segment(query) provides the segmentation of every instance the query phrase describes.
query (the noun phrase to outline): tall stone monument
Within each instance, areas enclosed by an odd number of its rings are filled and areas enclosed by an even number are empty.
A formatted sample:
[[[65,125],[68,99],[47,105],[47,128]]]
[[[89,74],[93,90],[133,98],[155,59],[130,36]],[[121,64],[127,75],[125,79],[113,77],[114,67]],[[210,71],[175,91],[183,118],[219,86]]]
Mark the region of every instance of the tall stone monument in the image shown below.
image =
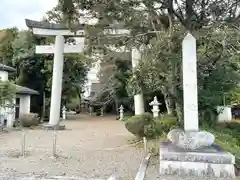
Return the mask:
[[[144,113],[145,111],[144,106],[144,102],[143,93],[139,93],[139,94],[134,95],[134,101],[135,115],[140,115]],[[134,48],[132,50],[132,62],[133,74],[135,70],[135,69],[138,65],[141,58],[141,53],[138,49]]]
[[[60,119],[60,114],[62,85],[64,58],[63,53],[78,53],[83,51],[83,45],[71,45],[65,44],[64,36],[71,37],[81,36],[80,37],[84,35],[84,26],[78,25],[73,28],[75,31],[73,32],[69,30],[69,28],[62,24],[50,24],[52,23],[34,21],[26,19],[26,25],[32,30],[34,34],[42,36],[55,36],[55,44],[51,46],[36,46],[36,53],[42,54],[43,53],[54,53],[53,73],[52,84],[51,97],[50,118],[49,123],[47,127],[56,129],[61,126],[59,125]]]
[[[184,101],[184,130],[178,129],[171,130],[168,135],[169,142],[160,142],[160,175],[174,175],[178,177],[184,176],[203,177],[213,177],[230,179],[235,177],[234,165],[235,161],[235,157],[231,154],[225,151],[219,146],[214,144],[214,137],[212,134],[205,131],[199,131],[198,110],[197,85],[197,66],[196,39],[192,35],[188,33],[182,43],[182,52],[183,60],[182,58]]]

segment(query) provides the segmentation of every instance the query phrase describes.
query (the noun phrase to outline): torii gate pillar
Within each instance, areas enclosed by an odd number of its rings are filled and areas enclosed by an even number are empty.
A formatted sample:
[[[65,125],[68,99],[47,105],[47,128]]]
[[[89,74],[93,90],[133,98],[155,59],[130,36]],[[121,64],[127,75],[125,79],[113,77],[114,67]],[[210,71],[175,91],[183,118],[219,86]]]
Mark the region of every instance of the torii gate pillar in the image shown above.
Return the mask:
[[[64,38],[62,35],[56,35],[55,46],[54,58],[53,69],[52,85],[51,96],[50,116],[49,125],[50,125],[54,126],[59,124],[60,116],[61,102],[62,86],[63,70],[64,60],[63,56],[64,48]]]

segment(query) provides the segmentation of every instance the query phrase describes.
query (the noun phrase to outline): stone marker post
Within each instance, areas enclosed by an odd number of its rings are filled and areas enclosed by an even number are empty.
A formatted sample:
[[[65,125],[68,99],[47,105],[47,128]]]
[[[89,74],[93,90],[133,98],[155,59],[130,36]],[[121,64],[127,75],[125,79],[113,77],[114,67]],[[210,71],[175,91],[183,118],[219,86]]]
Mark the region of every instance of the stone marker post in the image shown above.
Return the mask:
[[[123,121],[124,117],[124,108],[122,104],[119,109],[120,116],[120,120]]]
[[[219,146],[213,145],[215,139],[213,134],[205,131],[199,131],[198,108],[197,79],[197,63],[196,40],[189,32],[185,37],[182,43],[182,53],[183,57],[182,61],[183,71],[184,110],[184,130],[176,129],[171,130],[168,134],[168,138],[171,142],[161,142],[159,150],[160,174],[163,175],[174,175],[177,177],[185,176],[198,177],[193,179],[198,179],[206,176],[210,179],[214,179],[218,178],[231,179],[235,178],[234,166],[235,158],[232,154],[226,152]]]
[[[159,116],[159,110],[160,112],[159,107],[159,105],[162,103],[159,103],[156,96],[155,96],[153,101],[150,103],[148,104],[151,106],[153,106],[152,113],[153,111],[153,117],[156,118]]]
[[[184,91],[183,95],[184,99],[184,130],[187,131],[197,131],[199,130],[198,111],[198,102],[197,81],[197,62],[196,43],[196,39],[189,32],[184,39],[182,43],[182,52],[183,58],[182,62],[183,80],[183,87]]]
[[[168,134],[168,138],[172,143],[176,145],[187,150],[192,150],[197,149],[201,147],[205,147],[213,145],[214,140],[214,135],[205,131],[199,131],[198,108],[198,104],[197,81],[197,60],[196,43],[196,39],[189,32],[183,40],[182,45],[182,58],[183,84],[183,88],[184,118],[184,130],[175,129],[171,130]]]
[[[26,132],[23,132],[22,136],[21,147],[21,154],[24,158],[26,155]]]
[[[56,157],[57,155],[56,147],[57,139],[57,135],[56,130],[53,134],[53,146],[52,153],[53,157]]]

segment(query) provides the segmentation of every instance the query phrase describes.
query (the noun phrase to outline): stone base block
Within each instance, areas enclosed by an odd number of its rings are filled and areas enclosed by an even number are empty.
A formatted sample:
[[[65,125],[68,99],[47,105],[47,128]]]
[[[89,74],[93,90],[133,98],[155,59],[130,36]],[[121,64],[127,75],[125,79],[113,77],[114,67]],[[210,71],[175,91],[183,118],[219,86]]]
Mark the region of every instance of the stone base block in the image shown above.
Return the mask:
[[[234,167],[235,161],[235,157],[231,154],[222,150],[219,146],[215,145],[201,149],[193,151],[188,151],[176,147],[170,142],[161,142],[160,145],[160,175],[175,175],[179,177],[206,177],[229,178],[235,178],[235,171]]]
[[[43,124],[42,126],[44,130],[65,130],[65,125],[57,125]]]

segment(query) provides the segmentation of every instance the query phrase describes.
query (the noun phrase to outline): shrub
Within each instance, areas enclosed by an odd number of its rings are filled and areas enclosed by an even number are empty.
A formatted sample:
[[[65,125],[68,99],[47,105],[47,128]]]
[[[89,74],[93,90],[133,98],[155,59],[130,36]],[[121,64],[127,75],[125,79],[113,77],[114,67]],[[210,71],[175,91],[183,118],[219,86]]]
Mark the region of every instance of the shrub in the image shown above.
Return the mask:
[[[145,137],[149,138],[154,136],[155,134],[155,128],[154,123],[155,125],[152,115],[149,113],[143,113],[145,114],[133,116],[127,120],[125,126],[128,131],[140,138]]]
[[[233,137],[237,139],[237,143],[240,147],[240,137],[239,139],[240,133],[240,124],[234,122],[230,122],[228,123],[223,123],[219,124],[214,128],[212,128],[216,131],[222,132],[222,133],[231,135],[231,137]]]
[[[74,111],[76,110],[76,107],[79,107],[79,103],[73,102],[69,103],[66,105],[67,110],[68,109]]]
[[[38,114],[32,113],[28,114],[20,114],[19,119],[21,126],[26,127],[35,126],[39,124],[39,120],[40,120],[38,116]]]
[[[158,135],[162,135],[163,133],[167,133],[172,129],[177,127],[178,125],[177,118],[173,116],[168,115],[164,115],[164,116],[161,117],[163,118],[155,120],[155,126],[156,134]]]
[[[127,121],[129,119],[133,116],[134,116],[132,112],[124,112],[123,121]],[[120,118],[119,116],[118,119]]]
[[[237,132],[240,132],[240,124],[238,123],[233,122],[231,123],[226,123],[226,126],[227,128]]]

